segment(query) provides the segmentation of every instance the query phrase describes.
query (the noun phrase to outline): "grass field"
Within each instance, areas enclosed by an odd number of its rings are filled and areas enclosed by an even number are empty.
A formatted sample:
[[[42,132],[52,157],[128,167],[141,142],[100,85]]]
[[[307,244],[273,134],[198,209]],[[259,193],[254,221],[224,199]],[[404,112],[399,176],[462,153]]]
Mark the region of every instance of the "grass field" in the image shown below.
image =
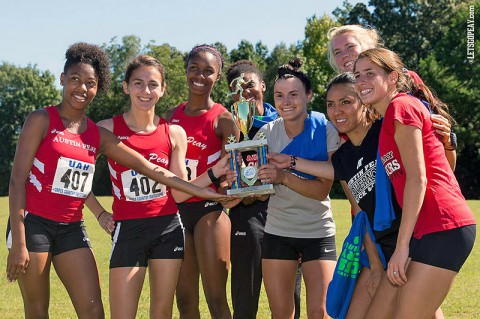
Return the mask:
[[[473,251],[456,280],[449,295],[442,306],[446,318],[458,318],[467,319],[480,318],[480,271],[478,267],[480,263],[480,253],[478,239]],[[85,221],[90,239],[99,265],[106,316],[109,319],[108,292],[108,262],[110,250],[110,238],[100,227],[95,219],[90,213],[86,212]],[[0,283],[0,319],[15,319],[23,317],[23,305],[21,295],[17,284],[8,282],[3,274]],[[67,294],[52,267],[51,282],[50,318],[57,319],[76,318],[75,312]],[[337,246],[339,249],[350,226],[349,207],[346,201],[340,200],[333,200],[333,210],[337,225]],[[148,318],[149,311],[148,307],[149,303],[148,283],[146,281],[140,302],[137,318]],[[0,197],[0,230],[5,231],[8,215],[8,197]],[[263,290],[260,302],[258,318],[270,318],[266,295]],[[0,251],[0,269],[5,269],[7,252],[5,245],[5,237],[2,237],[2,247]],[[477,220],[480,220],[480,201],[469,201],[469,205],[474,212]],[[201,302],[201,318],[210,318],[204,298]],[[102,197],[101,201],[105,207],[111,207],[111,197]],[[302,289],[302,314],[305,315],[305,289]],[[176,310],[174,305],[174,317],[178,317]]]

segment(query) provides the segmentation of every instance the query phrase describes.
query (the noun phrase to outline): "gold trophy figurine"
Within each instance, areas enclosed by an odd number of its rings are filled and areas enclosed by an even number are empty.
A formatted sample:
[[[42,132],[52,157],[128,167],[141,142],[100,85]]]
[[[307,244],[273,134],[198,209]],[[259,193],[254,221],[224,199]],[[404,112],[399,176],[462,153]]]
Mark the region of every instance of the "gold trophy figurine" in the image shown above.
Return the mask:
[[[230,153],[230,168],[237,173],[237,180],[232,184],[232,188],[226,191],[228,195],[237,195],[244,197],[251,195],[256,195],[274,193],[273,185],[268,183],[263,183],[260,185],[254,185],[258,178],[257,174],[259,166],[267,163],[266,155],[268,148],[267,140],[262,136],[257,140],[248,140],[248,133],[253,124],[256,108],[255,101],[247,101],[243,96],[243,85],[249,84],[243,79],[244,75],[243,72],[239,77],[235,78],[230,84],[231,89],[235,83],[235,89],[229,95],[239,94],[239,101],[233,103],[231,110],[235,124],[239,130],[243,133],[244,141],[236,143],[233,136],[229,138],[229,143],[225,147],[226,151]],[[238,153],[244,151],[253,151],[257,152],[257,159],[258,166],[251,166],[241,167],[237,160]],[[247,185],[247,187],[242,187],[241,180]]]

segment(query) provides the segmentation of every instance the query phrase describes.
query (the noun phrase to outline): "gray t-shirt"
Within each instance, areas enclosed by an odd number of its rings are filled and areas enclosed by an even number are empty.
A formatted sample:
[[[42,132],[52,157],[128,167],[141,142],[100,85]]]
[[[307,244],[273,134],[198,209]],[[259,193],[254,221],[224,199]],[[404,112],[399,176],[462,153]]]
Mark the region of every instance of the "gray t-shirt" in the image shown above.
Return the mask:
[[[281,184],[274,184],[275,194],[271,195],[269,202],[265,232],[271,234],[285,237],[302,238],[320,238],[329,237],[335,235],[335,224],[333,218],[331,209],[330,198],[328,197],[321,201],[309,198],[302,195]],[[286,133],[283,119],[280,118],[263,126],[256,135],[263,131],[268,142],[269,151],[276,152],[280,152],[292,141]],[[332,152],[336,151],[340,145],[340,138],[337,131],[331,122],[328,122],[326,130],[327,136],[327,151]]]

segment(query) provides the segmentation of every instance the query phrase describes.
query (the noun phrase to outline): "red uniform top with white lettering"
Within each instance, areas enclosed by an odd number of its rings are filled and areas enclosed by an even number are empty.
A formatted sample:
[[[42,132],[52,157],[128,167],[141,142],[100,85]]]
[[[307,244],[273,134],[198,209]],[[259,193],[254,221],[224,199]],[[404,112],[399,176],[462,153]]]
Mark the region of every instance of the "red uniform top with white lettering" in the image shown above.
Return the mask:
[[[215,133],[214,124],[219,115],[228,110],[220,104],[215,103],[209,111],[197,116],[187,116],[184,112],[186,101],[178,106],[170,121],[173,124],[181,125],[186,132],[188,145],[186,155],[186,164],[189,180],[194,179],[202,174],[219,160],[221,156],[222,141]],[[187,202],[203,201],[204,199],[196,197],[191,197]],[[215,186],[211,185],[209,186],[216,190]]]
[[[49,115],[49,125],[48,132],[39,145],[26,185],[26,210],[31,213],[57,222],[75,222],[83,219],[82,209],[86,198],[91,191],[92,183],[95,167],[95,162],[100,141],[99,129],[94,122],[87,118],[87,129],[81,134],[70,133],[65,127],[55,106],[45,107]]]
[[[112,192],[114,200],[112,207],[114,220],[121,220],[143,218],[168,215],[176,213],[178,210],[169,188],[137,172],[117,163],[108,158],[110,173],[110,178],[112,182]],[[113,117],[113,133],[126,145],[143,155],[147,160],[156,165],[168,169],[171,155],[172,146],[169,134],[169,123],[161,117],[155,131],[147,133],[140,133],[132,131],[126,123],[122,114]]]
[[[403,207],[404,193],[406,174],[394,136],[395,132],[394,121],[398,121],[403,124],[416,127],[421,130],[427,183],[425,195],[414,230],[414,238],[420,238],[426,234],[460,227],[475,224],[475,219],[462,194],[460,188],[444,153],[444,147],[437,136],[433,127],[429,112],[420,100],[404,93],[399,93],[389,104],[384,118],[379,140],[379,149],[381,158],[386,171],[393,185],[398,203]]]

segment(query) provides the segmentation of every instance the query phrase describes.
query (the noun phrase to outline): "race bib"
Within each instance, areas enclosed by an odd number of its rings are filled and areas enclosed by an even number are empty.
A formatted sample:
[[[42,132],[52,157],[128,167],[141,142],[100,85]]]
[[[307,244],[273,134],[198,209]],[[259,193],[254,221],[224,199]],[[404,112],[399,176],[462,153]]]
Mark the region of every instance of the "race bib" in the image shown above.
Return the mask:
[[[91,191],[94,172],[95,168],[95,164],[88,163],[65,157],[60,157],[58,160],[55,174],[52,187],[52,193],[62,194],[68,196],[80,198],[86,198]]]
[[[198,160],[186,159],[186,165],[188,181],[193,180],[191,179],[196,179],[197,175],[197,167],[199,162]]]
[[[133,170],[127,170],[121,174],[122,185],[124,194],[127,201],[134,201],[138,202],[151,200],[162,197],[166,196],[166,186],[162,184],[152,180],[145,176]]]

